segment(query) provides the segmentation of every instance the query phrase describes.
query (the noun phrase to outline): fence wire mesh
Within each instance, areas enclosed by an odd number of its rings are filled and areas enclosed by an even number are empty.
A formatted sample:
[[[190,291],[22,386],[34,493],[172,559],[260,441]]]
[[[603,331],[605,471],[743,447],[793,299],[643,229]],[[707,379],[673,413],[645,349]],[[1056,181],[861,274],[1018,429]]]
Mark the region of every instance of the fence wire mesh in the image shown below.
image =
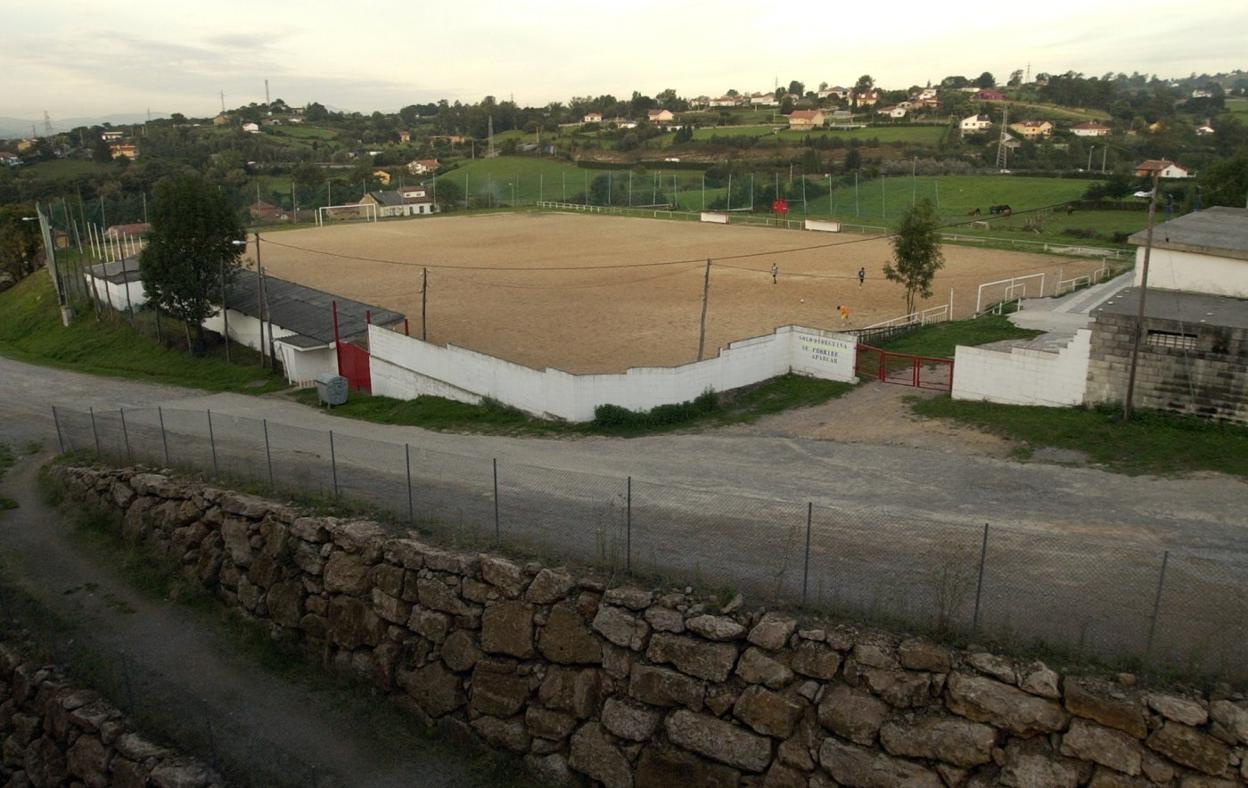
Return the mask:
[[[449,452],[213,412],[153,408],[83,412],[57,408],[54,415],[63,451],[95,453],[109,460],[189,469],[222,480],[244,480],[295,497],[333,499],[368,507],[459,546],[496,546],[709,589],[739,589],[766,603],[785,603],[902,626],[977,634],[1022,645],[1042,644],[1084,657],[1140,659],[1235,680],[1248,678],[1241,647],[1248,641],[1248,553],[1210,557],[1194,551],[1149,551],[1036,528],[900,516],[883,508],[868,510],[740,495],[717,488],[680,487],[637,478],[606,476]]]

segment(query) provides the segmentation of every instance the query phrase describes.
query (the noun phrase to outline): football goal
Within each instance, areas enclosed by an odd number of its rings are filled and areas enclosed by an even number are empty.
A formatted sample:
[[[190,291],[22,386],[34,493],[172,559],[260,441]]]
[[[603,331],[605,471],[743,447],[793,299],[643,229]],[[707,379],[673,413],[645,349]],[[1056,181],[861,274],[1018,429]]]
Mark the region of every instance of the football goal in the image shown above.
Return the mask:
[[[318,207],[316,216],[318,226],[322,226],[328,222],[351,221],[377,221],[377,206],[372,203],[357,203],[355,204],[342,204]]]

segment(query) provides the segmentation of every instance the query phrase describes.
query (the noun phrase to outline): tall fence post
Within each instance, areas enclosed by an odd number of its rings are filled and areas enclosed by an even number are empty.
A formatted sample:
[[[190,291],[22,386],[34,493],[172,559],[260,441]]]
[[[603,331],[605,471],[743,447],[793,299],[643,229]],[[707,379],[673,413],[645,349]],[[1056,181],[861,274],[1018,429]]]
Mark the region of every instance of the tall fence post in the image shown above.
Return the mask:
[[[802,597],[802,607],[806,606],[807,602],[808,583],[810,556],[811,537],[813,514],[813,502],[808,502],[808,509],[806,521],[806,532],[804,562],[803,574]]]
[[[982,593],[986,559],[986,554],[989,532],[989,524],[985,523],[983,533],[977,583],[972,625],[971,629],[972,633],[977,632],[981,605]]]
[[[632,499],[631,488],[631,475],[626,478],[626,572],[631,573],[631,531],[632,509],[631,503]]]
[[[133,456],[130,443],[128,437],[128,430],[124,412],[124,408],[120,408],[119,411],[122,429],[123,431],[123,437],[126,453],[128,463],[133,463]]]
[[[214,471],[214,475],[219,476],[219,468],[216,448],[215,443],[215,436],[210,408],[207,412],[207,418],[210,441]]]
[[[101,450],[99,437],[93,407],[90,407],[89,410],[92,427],[95,449],[97,456],[101,456]]]
[[[498,472],[497,458],[493,458],[493,476],[494,498],[494,515],[496,535],[496,544],[501,544],[501,532],[499,508],[499,495]]]
[[[1145,652],[1146,659],[1151,654],[1164,586],[1168,563],[1169,550],[1163,551],[1163,559],[1160,571],[1148,633]]]
[[[411,475],[410,450],[410,444],[404,444],[405,462],[405,476],[407,491],[409,514],[409,524],[414,524],[414,506]]]
[[[166,431],[163,416],[163,408],[158,405],[158,415],[161,432],[165,465],[170,466],[171,464]]]
[[[336,466],[336,456],[333,431],[329,431],[329,439],[331,454],[331,466],[333,490],[333,494],[336,499],[339,495],[337,471]]]
[[[63,455],[66,451],[63,437],[59,422],[59,418],[56,406],[52,405],[52,409],[54,420],[54,424],[57,435],[59,452]]]
[[[266,452],[266,459],[268,470],[270,489],[275,489],[275,484],[274,480],[270,441],[267,425],[267,418],[261,420],[262,422]]]

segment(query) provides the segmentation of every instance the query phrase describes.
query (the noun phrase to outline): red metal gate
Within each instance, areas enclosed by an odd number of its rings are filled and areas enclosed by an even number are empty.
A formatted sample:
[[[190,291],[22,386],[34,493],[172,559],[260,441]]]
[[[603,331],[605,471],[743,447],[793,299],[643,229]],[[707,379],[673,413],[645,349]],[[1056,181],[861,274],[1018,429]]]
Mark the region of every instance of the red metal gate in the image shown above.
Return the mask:
[[[367,350],[349,342],[341,342],[338,346],[338,354],[339,374],[347,378],[349,389],[363,391],[371,394],[370,354]]]
[[[954,363],[953,359],[928,357],[893,352],[859,343],[856,349],[855,374],[873,378],[882,382],[913,386],[919,388],[951,391]]]
[[[367,348],[358,346],[342,339],[340,335],[337,302],[331,302],[338,372],[347,379],[349,388],[371,394],[371,377],[370,354]],[[371,324],[371,314],[366,312],[366,325]]]

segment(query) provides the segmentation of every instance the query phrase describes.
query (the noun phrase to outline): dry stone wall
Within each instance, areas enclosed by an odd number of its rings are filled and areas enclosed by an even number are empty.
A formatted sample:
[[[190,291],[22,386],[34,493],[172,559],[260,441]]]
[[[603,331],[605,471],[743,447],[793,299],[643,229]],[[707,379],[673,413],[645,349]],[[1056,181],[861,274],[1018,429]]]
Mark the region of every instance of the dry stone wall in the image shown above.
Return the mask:
[[[297,508],[136,470],[55,469],[74,496],[124,512],[119,523],[126,537],[180,563],[187,575],[280,634],[320,651],[329,666],[365,677],[431,722],[470,732],[493,747],[521,755],[537,777],[553,784],[589,780],[607,786],[970,786],[1241,786],[1248,783],[1248,701],[1226,687],[1212,695],[1139,690],[1130,681],[1059,675],[1039,662],[1021,663],[986,653],[955,651],[922,639],[798,620],[781,612],[746,610],[739,599],[714,607],[686,592],[617,587],[555,567],[441,549],[367,521],[311,515]]]
[[[13,644],[0,643],[0,786],[78,786],[132,788],[207,788],[225,785],[221,777],[196,760],[183,757],[143,737],[125,722],[122,713],[103,699],[98,692],[73,685],[57,668],[26,660]]]

